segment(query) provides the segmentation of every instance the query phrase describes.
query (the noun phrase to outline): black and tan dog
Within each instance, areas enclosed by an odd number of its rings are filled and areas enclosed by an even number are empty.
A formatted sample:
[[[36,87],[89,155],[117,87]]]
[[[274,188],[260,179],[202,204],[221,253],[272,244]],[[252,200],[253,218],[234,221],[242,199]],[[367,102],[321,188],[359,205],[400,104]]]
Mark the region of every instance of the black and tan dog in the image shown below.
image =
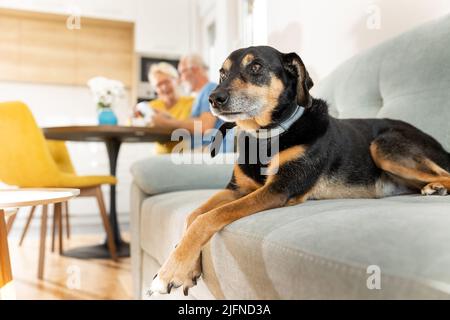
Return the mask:
[[[251,47],[233,52],[225,61],[221,70],[220,83],[210,97],[212,111],[226,121],[235,123],[242,130],[279,129],[276,136],[269,134],[268,139],[279,139],[279,151],[268,164],[236,164],[232,179],[225,190],[219,192],[188,216],[186,230],[179,244],[155,277],[151,287],[152,291],[167,293],[174,287],[183,286],[185,292],[194,285],[201,272],[200,257],[201,249],[216,232],[237,219],[268,209],[303,203],[309,199],[358,198],[375,198],[421,191],[424,195],[434,194],[445,195],[450,187],[450,156],[435,139],[405,122],[386,119],[353,119],[339,120],[329,116],[326,102],[311,97],[309,91],[313,84],[300,57],[294,53],[284,54],[270,47]],[[261,175],[261,166],[267,166],[269,175]],[[271,168],[277,168],[271,175]]]

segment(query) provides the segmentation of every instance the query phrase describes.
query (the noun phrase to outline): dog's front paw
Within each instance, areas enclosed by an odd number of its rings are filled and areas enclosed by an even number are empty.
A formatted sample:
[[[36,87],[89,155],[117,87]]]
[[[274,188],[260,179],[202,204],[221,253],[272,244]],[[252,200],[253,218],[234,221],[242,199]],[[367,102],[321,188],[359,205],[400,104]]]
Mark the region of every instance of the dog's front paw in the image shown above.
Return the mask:
[[[186,297],[189,289],[197,284],[197,281],[201,274],[201,264],[200,257],[193,259],[181,259],[177,258],[176,254],[172,254],[170,257],[155,276],[150,287],[150,294],[156,293],[165,294],[169,294],[173,288],[183,287],[183,292]]]

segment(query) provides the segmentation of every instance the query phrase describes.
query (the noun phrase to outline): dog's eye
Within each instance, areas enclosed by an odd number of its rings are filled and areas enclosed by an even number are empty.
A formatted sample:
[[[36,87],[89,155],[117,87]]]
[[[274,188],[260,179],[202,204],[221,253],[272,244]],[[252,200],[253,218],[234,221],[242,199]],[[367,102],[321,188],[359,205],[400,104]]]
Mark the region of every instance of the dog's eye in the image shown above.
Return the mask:
[[[258,63],[253,63],[250,67],[250,71],[254,74],[260,73],[258,72],[262,69],[262,65]]]
[[[220,80],[221,82],[225,80],[227,76],[225,73],[226,72],[220,72]]]

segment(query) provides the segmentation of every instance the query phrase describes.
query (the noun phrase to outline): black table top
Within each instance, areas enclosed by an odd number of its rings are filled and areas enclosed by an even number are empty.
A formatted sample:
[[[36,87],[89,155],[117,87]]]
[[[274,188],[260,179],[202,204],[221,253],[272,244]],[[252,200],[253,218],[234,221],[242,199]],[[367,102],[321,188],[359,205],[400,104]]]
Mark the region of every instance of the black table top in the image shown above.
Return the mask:
[[[116,126],[105,125],[99,126],[72,126],[52,127],[42,128],[44,134],[47,139],[54,140],[77,141],[105,141],[113,139],[118,140],[121,142],[167,142],[171,141],[171,135],[162,129],[146,127]]]

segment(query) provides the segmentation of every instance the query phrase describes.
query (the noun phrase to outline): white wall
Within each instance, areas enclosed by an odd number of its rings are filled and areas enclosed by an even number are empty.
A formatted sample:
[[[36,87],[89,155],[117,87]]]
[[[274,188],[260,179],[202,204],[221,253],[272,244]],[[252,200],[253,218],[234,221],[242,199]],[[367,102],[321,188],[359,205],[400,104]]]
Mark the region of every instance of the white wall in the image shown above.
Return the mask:
[[[230,53],[232,51],[238,48],[240,38],[239,31],[239,0],[195,0],[193,8],[194,10],[193,31],[196,34],[193,36],[192,49],[202,54],[209,65],[210,70],[209,74],[211,80],[217,82],[219,77],[219,70],[223,62]],[[206,48],[205,33],[205,25],[214,20],[216,27],[216,43],[213,57],[209,56],[208,48]]]
[[[357,53],[428,20],[436,18],[450,12],[450,1],[446,0],[344,0],[337,1],[328,0],[268,0],[268,27],[269,31],[268,44],[273,46],[284,52],[295,51],[299,53],[306,64],[315,81],[324,77],[342,62]],[[368,29],[367,24],[374,26],[371,19],[375,18],[379,9],[380,29]]]
[[[179,56],[191,51],[192,47],[192,39],[190,35],[192,34],[191,12],[192,0],[179,0],[161,1],[155,0],[151,1],[147,0],[137,0],[136,29],[135,37],[136,45],[136,51],[164,56]]]
[[[0,7],[35,11],[60,14],[80,14],[81,16],[110,19],[129,21],[135,21],[137,8],[137,0],[128,0],[124,1],[120,0],[0,0]]]

